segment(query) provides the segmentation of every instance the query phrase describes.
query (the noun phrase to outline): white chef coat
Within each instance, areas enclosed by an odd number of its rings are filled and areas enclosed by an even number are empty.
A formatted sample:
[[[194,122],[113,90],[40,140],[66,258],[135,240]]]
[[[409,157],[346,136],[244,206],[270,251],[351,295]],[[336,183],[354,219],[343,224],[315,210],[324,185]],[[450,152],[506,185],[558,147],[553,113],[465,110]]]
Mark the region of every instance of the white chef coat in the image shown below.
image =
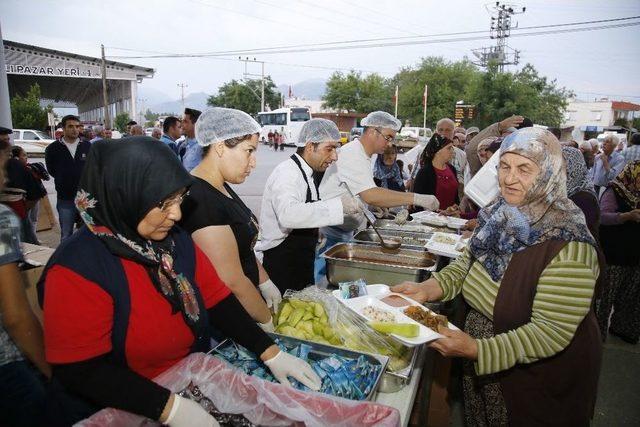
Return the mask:
[[[261,259],[262,252],[277,246],[288,236],[292,229],[313,228],[342,224],[344,220],[342,203],[340,198],[335,198],[318,201],[316,188],[313,178],[313,170],[300,155],[295,154],[300,162],[307,178],[313,202],[305,204],[307,193],[307,184],[295,162],[290,158],[276,166],[266,181],[261,207],[260,222],[260,236],[254,250]]]
[[[340,196],[348,191],[342,186],[340,186],[340,182],[346,182],[354,195],[358,194],[369,189],[376,187],[373,177],[373,166],[372,159],[367,154],[359,139],[356,139],[344,145],[339,151],[338,160],[327,169],[319,188],[322,199],[325,199]]]

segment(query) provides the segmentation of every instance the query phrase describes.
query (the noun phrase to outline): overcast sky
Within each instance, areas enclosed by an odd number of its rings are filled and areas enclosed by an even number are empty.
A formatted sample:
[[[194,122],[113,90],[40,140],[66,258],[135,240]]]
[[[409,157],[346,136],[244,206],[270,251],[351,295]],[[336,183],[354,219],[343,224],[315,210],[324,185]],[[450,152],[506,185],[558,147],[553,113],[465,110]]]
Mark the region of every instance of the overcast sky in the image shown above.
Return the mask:
[[[111,0],[107,1],[91,0],[0,0],[0,23],[4,39],[98,57],[101,43],[107,46],[107,56],[149,55],[149,53],[114,49],[119,48],[176,53],[196,53],[388,37],[401,37],[484,30],[490,26],[490,15],[484,6],[494,4],[479,1],[329,0],[181,0]],[[511,38],[508,45],[521,51],[521,65],[530,62],[544,75],[575,91],[582,99],[605,95],[640,103],[640,26],[604,30]],[[251,56],[266,61],[266,73],[272,76],[276,84],[292,84],[311,78],[327,78],[332,72],[331,68],[374,71],[390,78],[401,67],[415,65],[422,56],[442,56],[453,61],[472,55],[472,49],[493,44],[492,40],[487,40],[322,52],[305,52]],[[223,82],[242,77],[244,66],[233,55],[225,59],[203,58],[158,59],[116,59],[123,62],[155,68],[154,79],[144,81],[143,85],[163,92],[175,99],[179,97],[178,83],[187,83],[186,92],[214,93]],[[526,12],[515,17],[521,27],[616,18],[640,15],[640,0],[535,0],[516,4],[526,7]],[[259,66],[253,65],[248,71],[259,74]]]

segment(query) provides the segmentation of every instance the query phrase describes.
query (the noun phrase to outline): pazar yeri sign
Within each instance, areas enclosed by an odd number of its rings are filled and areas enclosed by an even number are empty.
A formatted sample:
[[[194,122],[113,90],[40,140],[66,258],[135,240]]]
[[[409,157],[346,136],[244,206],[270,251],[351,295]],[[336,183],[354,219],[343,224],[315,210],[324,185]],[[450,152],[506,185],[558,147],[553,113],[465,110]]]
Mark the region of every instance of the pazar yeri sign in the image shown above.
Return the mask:
[[[53,66],[38,66],[19,64],[5,64],[6,74],[34,75],[41,76],[71,77],[101,78],[100,68],[92,66],[63,67]]]

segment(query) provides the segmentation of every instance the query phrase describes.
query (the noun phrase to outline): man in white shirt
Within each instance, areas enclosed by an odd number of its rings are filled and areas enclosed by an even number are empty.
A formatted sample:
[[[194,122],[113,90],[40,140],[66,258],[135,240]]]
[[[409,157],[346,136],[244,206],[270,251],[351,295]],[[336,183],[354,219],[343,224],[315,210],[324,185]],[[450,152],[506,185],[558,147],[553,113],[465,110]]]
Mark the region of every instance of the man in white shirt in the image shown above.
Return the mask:
[[[270,278],[283,294],[287,289],[299,290],[314,283],[313,269],[319,227],[342,224],[346,215],[352,215],[361,211],[357,200],[347,194],[329,200],[320,200],[319,193],[313,179],[313,172],[323,172],[338,158],[337,150],[340,146],[340,134],[336,125],[331,121],[324,119],[312,119],[305,123],[296,142],[297,152],[287,160],[277,165],[267,180],[263,195],[260,220],[261,232],[255,250],[258,256],[263,255],[262,263]]]
[[[593,168],[591,170],[590,175],[598,195],[600,190],[605,187],[621,172],[625,165],[625,159],[621,153],[614,151],[619,141],[618,137],[614,134],[608,134],[604,139],[602,146],[602,152],[595,157]]]
[[[366,204],[383,208],[396,207],[410,205],[420,206],[427,210],[436,210],[440,204],[434,196],[396,191],[376,186],[373,178],[372,155],[377,154],[382,154],[387,146],[394,140],[396,133],[401,129],[401,122],[390,114],[383,111],[374,111],[360,121],[364,129],[361,137],[346,144],[340,149],[340,155],[337,161],[328,168],[320,185],[320,194],[323,199],[341,196],[348,192],[341,182],[346,183],[353,194],[357,194]],[[320,230],[327,240],[317,254],[321,254],[323,250],[337,243],[351,240],[355,231],[365,219],[360,215],[357,220],[346,221],[342,226],[324,227]],[[316,263],[316,280],[320,280],[325,275],[324,260],[317,256]]]

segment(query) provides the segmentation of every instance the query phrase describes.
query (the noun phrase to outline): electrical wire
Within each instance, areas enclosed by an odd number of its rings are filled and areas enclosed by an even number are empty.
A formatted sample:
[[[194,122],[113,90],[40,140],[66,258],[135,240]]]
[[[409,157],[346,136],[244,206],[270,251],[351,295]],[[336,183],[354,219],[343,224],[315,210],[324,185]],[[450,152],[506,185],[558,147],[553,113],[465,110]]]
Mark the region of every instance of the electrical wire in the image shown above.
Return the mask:
[[[219,51],[196,53],[200,55],[212,54],[220,54],[235,55],[239,53],[246,54],[260,54],[266,51],[282,49],[322,46],[338,45],[359,43],[363,43],[392,40],[401,40],[419,38],[426,38],[478,34],[488,34],[491,30],[474,30],[460,32],[442,33],[414,36],[389,37],[349,40],[329,42],[290,45],[262,48],[223,51]],[[597,20],[564,23],[522,27],[512,29],[511,31],[519,31],[533,29],[555,28],[560,27],[616,22],[631,20],[640,18],[640,16],[635,16]],[[126,48],[113,48],[121,50],[131,50]]]
[[[236,51],[218,52],[218,53],[184,54],[152,55],[144,56],[109,56],[109,58],[135,58],[139,59],[144,58],[183,58],[214,57],[236,55],[248,55],[259,54],[264,55],[290,53],[305,53],[325,51],[347,50],[406,46],[417,45],[447,43],[486,40],[489,36],[471,36],[465,37],[429,40],[420,40],[397,42],[366,44],[319,47],[306,49],[292,48],[285,48],[278,50],[273,50],[257,52],[256,50]],[[632,27],[640,25],[640,21],[630,23],[596,26],[580,28],[561,29],[535,32],[521,33],[513,33],[508,37],[524,37],[555,34],[561,34],[577,32],[593,31],[607,29]],[[541,26],[540,28],[549,27],[547,26]]]

